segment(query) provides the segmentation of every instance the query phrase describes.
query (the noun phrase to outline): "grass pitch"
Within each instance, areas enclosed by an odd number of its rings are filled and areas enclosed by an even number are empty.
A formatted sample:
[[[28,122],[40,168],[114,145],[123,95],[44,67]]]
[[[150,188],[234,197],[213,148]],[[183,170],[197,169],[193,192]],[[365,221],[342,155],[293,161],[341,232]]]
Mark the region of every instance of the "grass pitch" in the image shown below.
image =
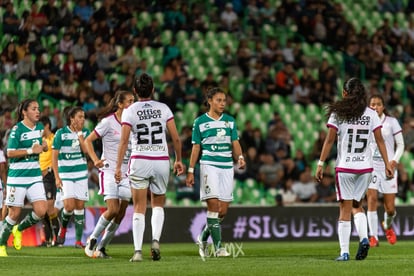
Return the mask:
[[[253,242],[239,244],[226,244],[233,256],[225,258],[206,258],[204,262],[198,255],[198,247],[194,244],[161,244],[161,261],[155,262],[150,259],[150,245],[145,243],[143,248],[144,262],[130,263],[129,259],[133,254],[133,245],[110,245],[106,252],[113,257],[110,259],[92,259],[85,256],[83,250],[70,247],[58,248],[47,248],[23,247],[19,252],[12,248],[8,248],[8,258],[0,258],[2,275],[69,275],[213,275],[355,275],[409,275],[413,272],[412,259],[414,255],[414,241],[399,241],[393,246],[382,240],[379,247],[370,249],[367,259],[362,261],[356,261],[355,256],[357,248],[357,240],[351,240],[351,260],[347,262],[335,262],[334,259],[339,255],[338,242]]]

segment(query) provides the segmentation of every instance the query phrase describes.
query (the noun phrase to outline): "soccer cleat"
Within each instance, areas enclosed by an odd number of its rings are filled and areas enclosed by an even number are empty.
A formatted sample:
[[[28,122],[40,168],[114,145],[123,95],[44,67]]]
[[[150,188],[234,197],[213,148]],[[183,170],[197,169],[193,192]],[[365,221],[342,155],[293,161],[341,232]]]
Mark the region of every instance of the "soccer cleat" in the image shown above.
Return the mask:
[[[373,247],[378,247],[379,245],[379,241],[373,236],[371,236],[369,240],[370,245],[371,249]]]
[[[96,238],[92,238],[91,240],[90,236],[87,240],[87,241],[86,245],[84,249],[85,253],[88,257],[92,257],[94,256],[94,252],[96,248],[97,243],[97,239]]]
[[[197,243],[199,247],[199,254],[201,258],[204,258],[208,256],[208,243],[206,241],[202,241],[201,236],[200,234],[197,238]]]
[[[335,259],[335,261],[349,261],[350,259],[349,254],[347,253],[343,253],[343,254]]]
[[[67,228],[62,227],[59,229],[58,236],[56,238],[56,244],[60,247],[62,247],[64,244],[65,243],[65,239]]]
[[[7,250],[6,251],[6,247],[7,246],[4,245],[0,246],[0,257],[8,257]]]
[[[369,242],[367,238],[364,238],[359,244],[358,250],[356,256],[356,260],[363,260],[367,257],[370,246]]]
[[[21,231],[18,230],[18,225],[14,225],[12,229],[12,233],[14,237],[13,242],[14,247],[16,250],[20,250],[22,246],[22,235]]]
[[[384,222],[382,222],[382,226],[385,232],[386,237],[388,241],[391,245],[394,245],[396,243],[397,239],[396,235],[392,227],[388,228],[390,229],[385,229],[384,224]]]
[[[157,261],[161,259],[160,253],[160,249],[159,242],[157,240],[153,240],[152,242],[151,249],[151,256],[153,261]]]
[[[135,251],[134,254],[130,260],[130,262],[141,262],[143,259],[141,251]]]
[[[102,258],[106,259],[113,258],[107,254],[105,249],[103,246],[103,248],[95,250],[93,254],[93,258]]]
[[[80,249],[84,249],[85,247],[85,245],[80,241],[76,241],[74,247]]]
[[[218,257],[226,257],[230,256],[230,253],[227,252],[225,248],[220,248],[215,252],[215,256]]]

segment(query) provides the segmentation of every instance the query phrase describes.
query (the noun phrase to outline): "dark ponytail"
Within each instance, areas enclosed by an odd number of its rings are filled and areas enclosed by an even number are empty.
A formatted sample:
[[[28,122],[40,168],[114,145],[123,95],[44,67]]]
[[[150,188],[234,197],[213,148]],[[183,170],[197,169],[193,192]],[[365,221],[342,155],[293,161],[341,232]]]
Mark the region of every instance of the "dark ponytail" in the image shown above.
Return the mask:
[[[133,92],[124,90],[118,90],[115,94],[115,95],[110,101],[98,114],[98,120],[100,120],[104,118],[110,114],[116,112],[118,108],[118,104],[123,102],[125,99],[127,95],[134,95]]]
[[[134,83],[134,87],[135,91],[138,95],[139,98],[150,98],[153,92],[154,86],[152,77],[145,73],[143,73],[139,76],[135,77]]]

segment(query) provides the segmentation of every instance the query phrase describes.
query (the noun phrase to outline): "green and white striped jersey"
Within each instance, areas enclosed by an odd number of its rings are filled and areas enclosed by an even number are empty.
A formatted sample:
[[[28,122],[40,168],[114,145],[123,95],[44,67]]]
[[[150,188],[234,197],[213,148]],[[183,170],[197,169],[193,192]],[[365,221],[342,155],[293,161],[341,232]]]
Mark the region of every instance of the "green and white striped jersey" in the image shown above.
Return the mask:
[[[77,133],[72,131],[67,125],[57,131],[54,138],[52,149],[59,150],[58,159],[58,171],[59,175],[62,180],[75,180],[87,179],[88,174],[87,162],[85,154],[81,150],[79,139]],[[85,138],[89,135],[90,131],[84,128],[82,131]]]
[[[194,121],[192,135],[192,144],[199,144],[201,149],[201,155],[200,164],[212,165],[221,168],[233,168],[232,146],[232,142],[239,139],[235,121],[233,117],[227,114],[223,114],[218,120],[213,119],[206,113],[199,117]]]
[[[9,158],[9,165],[7,183],[8,186],[28,187],[37,182],[42,182],[42,176],[39,161],[39,154],[33,154],[22,157],[14,158]],[[26,150],[30,148],[35,144],[42,144],[43,125],[39,123],[32,129],[24,125],[22,121],[19,121],[11,130],[8,140],[7,151],[14,150]]]

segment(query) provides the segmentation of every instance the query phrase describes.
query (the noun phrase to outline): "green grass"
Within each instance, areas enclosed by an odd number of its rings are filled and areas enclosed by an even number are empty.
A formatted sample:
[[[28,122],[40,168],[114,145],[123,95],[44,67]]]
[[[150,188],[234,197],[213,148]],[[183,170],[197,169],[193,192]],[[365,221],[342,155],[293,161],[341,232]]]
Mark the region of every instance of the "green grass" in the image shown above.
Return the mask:
[[[394,246],[389,245],[386,241],[382,241],[380,247],[370,249],[367,259],[359,262],[354,259],[357,248],[357,241],[353,240],[351,244],[351,260],[347,262],[334,262],[338,254],[338,242],[264,242],[238,244],[242,249],[244,255],[234,246],[234,257],[222,258],[207,258],[204,262],[198,255],[198,248],[193,244],[161,244],[162,259],[158,262],[151,261],[149,255],[149,245],[144,243],[144,261],[139,263],[130,263],[129,259],[133,253],[133,245],[111,245],[107,252],[114,258],[110,259],[91,259],[85,256],[82,250],[69,247],[61,248],[44,248],[24,247],[20,252],[8,247],[9,258],[0,258],[1,268],[1,274],[5,276],[7,272],[22,275],[166,275],[336,275],[411,275],[414,241],[400,241]]]

